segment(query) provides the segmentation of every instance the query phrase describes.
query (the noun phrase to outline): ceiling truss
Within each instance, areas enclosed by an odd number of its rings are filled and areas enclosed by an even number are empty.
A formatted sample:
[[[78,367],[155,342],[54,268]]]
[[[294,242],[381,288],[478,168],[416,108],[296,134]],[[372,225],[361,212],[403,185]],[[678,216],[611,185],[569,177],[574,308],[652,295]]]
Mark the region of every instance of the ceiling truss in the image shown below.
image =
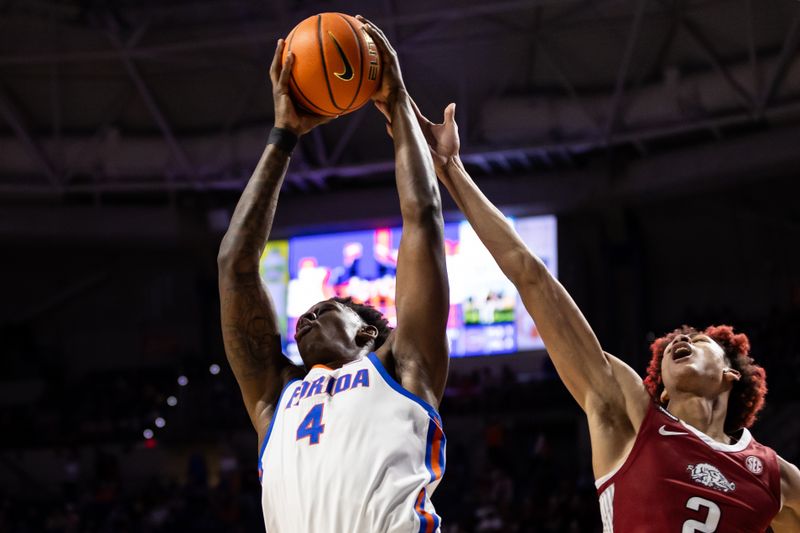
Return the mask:
[[[559,14],[544,20],[541,10],[559,5],[559,0],[517,0],[477,4],[461,9],[438,9],[410,14],[398,12],[392,0],[381,1],[383,16],[377,20],[392,37],[401,55],[426,46],[455,24],[466,27],[480,20],[490,23],[493,17],[535,13],[536,24],[532,31],[530,25],[484,24],[486,35],[514,33],[516,39],[524,39],[543,67],[552,74],[562,95],[572,101],[592,126],[592,133],[584,138],[504,146],[477,141],[471,132],[478,129],[483,98],[499,97],[507,91],[509,80],[498,75],[495,87],[485,95],[472,93],[465,76],[452,82],[458,96],[464,160],[479,171],[508,173],[575,165],[575,157],[588,151],[631,145],[644,158],[651,151],[647,143],[696,131],[708,131],[718,137],[722,128],[798,113],[797,104],[777,99],[800,45],[800,3],[794,9],[794,15],[776,50],[759,50],[751,23],[746,38],[746,55],[752,71],[752,83],[744,83],[731,71],[731,59],[685,8],[686,2],[667,0],[639,0],[628,5],[628,34],[623,36],[617,70],[609,89],[611,109],[597,109],[593,95],[576,85],[553,43],[555,36],[543,28],[581,14],[587,2],[569,2]],[[35,166],[41,179],[21,179],[0,164],[0,195],[12,197],[16,194],[60,196],[74,192],[103,193],[108,192],[240,189],[250,174],[246,163],[258,154],[227,164],[222,155],[226,140],[242,127],[242,119],[264,80],[253,78],[214,135],[205,137],[220,148],[214,164],[194,160],[186,140],[159,102],[159,96],[140,66],[148,61],[181,60],[207,52],[224,51],[245,45],[263,50],[290,20],[296,18],[283,3],[279,23],[257,19],[237,34],[153,43],[145,41],[159,17],[171,12],[169,7],[153,8],[145,22],[123,30],[117,17],[101,12],[98,29],[109,43],[105,50],[18,52],[0,54],[0,115]],[[110,110],[109,119],[98,125],[93,138],[100,140],[108,136],[132,91],[142,100],[170,156],[163,169],[141,179],[107,180],[98,171],[89,182],[73,179],[79,172],[58,155],[67,151],[59,107],[63,101],[61,73],[72,65],[90,65],[97,62],[116,62],[124,67],[130,86],[119,96],[120,107]],[[646,74],[661,68],[678,31],[684,33],[711,70],[736,94],[741,108],[721,116],[698,117],[676,125],[632,129],[624,122],[628,106],[643,85]],[[301,188],[325,189],[332,177],[354,179],[392,172],[392,160],[348,161],[345,155],[357,137],[368,110],[354,112],[336,140],[327,138],[317,129],[307,138],[287,181]],[[4,86],[4,69],[41,65],[52,71],[52,136],[30,126],[26,112]],[[653,46],[652,65],[634,65],[634,56],[641,42],[645,18],[658,16],[672,20],[672,25],[660,46]],[[751,0],[744,0],[735,6],[744,20],[751,20],[755,6]],[[591,2],[591,9],[619,8],[619,2]],[[39,11],[62,9],[54,3],[38,2]],[[764,80],[758,72],[769,61],[773,66]],[[1,9],[12,12],[19,4],[7,1]],[[400,38],[419,25],[428,25],[425,30]],[[451,37],[455,46],[467,37]]]

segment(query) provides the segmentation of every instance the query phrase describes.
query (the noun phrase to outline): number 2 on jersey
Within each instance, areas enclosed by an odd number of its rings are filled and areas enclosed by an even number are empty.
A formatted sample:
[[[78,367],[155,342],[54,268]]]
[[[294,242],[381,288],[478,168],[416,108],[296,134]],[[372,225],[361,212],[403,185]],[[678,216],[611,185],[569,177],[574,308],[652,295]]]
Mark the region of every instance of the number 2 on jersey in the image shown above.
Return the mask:
[[[708,514],[705,521],[701,522],[696,520],[687,520],[683,525],[682,533],[711,533],[715,532],[720,520],[721,514],[721,510],[717,504],[709,500],[699,497],[691,497],[686,504],[687,508],[694,511],[699,511],[702,506],[708,509]]]
[[[319,443],[320,439],[320,435],[324,432],[325,426],[322,422],[323,408],[325,404],[318,404],[313,407],[310,410],[300,423],[296,433],[296,440],[300,440],[304,438],[309,438],[309,444],[313,445]]]

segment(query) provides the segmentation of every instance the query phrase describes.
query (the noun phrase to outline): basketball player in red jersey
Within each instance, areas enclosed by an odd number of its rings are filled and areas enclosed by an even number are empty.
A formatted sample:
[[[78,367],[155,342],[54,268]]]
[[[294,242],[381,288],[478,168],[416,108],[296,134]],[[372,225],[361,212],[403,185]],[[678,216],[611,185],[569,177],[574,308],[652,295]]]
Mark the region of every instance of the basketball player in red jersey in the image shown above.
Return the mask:
[[[266,529],[272,533],[439,533],[440,521],[429,498],[444,472],[445,442],[437,409],[443,394],[449,362],[446,330],[449,302],[440,196],[431,158],[400,71],[396,54],[380,30],[360,17],[364,30],[375,42],[382,60],[382,81],[373,99],[390,116],[395,127],[396,181],[403,224],[397,263],[396,295],[397,327],[392,332],[378,310],[336,298],[317,303],[300,317],[295,335],[304,367],[295,366],[282,353],[276,310],[259,274],[259,261],[270,233],[280,191],[297,138],[329,119],[301,113],[288,96],[293,54],[281,65],[284,42],[279,41],[270,71],[275,109],[275,126],[259,162],[240,199],[221,244],[218,259],[222,330],[226,354],[242,393],[245,406],[261,443],[262,499]]]
[[[704,532],[764,532],[770,525],[776,533],[800,532],[800,470],[752,438],[748,430],[762,406],[766,389],[763,370],[750,359],[748,338],[726,326],[710,327],[702,331],[684,327],[656,340],[652,346],[653,358],[644,381],[623,361],[603,351],[593,331],[563,286],[553,277],[471,179],[460,160],[458,130],[454,119],[455,104],[446,107],[443,124],[433,124],[417,111],[417,116],[428,142],[438,176],[499,265],[519,291],[524,305],[535,321],[560,378],[586,414],[590,429],[593,469],[597,482],[604,532]]]

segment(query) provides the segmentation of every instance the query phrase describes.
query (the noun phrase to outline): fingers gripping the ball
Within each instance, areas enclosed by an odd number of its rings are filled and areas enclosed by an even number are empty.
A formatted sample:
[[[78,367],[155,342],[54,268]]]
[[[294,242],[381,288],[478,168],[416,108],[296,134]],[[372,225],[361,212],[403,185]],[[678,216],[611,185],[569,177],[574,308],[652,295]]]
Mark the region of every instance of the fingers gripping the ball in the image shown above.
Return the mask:
[[[288,129],[299,135],[303,135],[315,127],[328,122],[336,117],[326,117],[305,113],[296,109],[291,97],[289,84],[296,55],[290,51],[284,52],[286,44],[283,39],[279,39],[277,44],[275,53],[270,68],[270,77],[273,87],[273,97],[275,109],[275,126]]]
[[[281,58],[285,44],[285,41],[282,39],[278,39],[275,52],[270,68],[270,79],[274,89],[278,84],[279,79],[282,69]]]
[[[380,86],[371,98],[375,101],[382,101],[388,104],[390,109],[393,108],[395,98],[403,92],[405,88],[397,55],[383,32],[376,26],[359,14],[356,18],[362,24],[361,31],[374,42],[382,63]]]
[[[279,39],[270,69],[270,77],[273,87],[273,94],[288,94],[289,80],[291,76],[292,68],[294,61],[294,54],[288,51],[285,61],[282,61],[282,57],[285,46],[285,40]]]
[[[396,53],[389,41],[381,29],[361,15],[356,15],[356,19],[357,19],[364,24],[363,28],[379,45],[382,50],[390,54],[396,55]]]
[[[282,93],[288,93],[289,87],[289,82],[292,72],[292,68],[294,64],[294,55],[292,52],[288,52],[286,58],[286,59],[280,72],[280,75],[278,81],[278,86]]]
[[[362,29],[374,42],[380,54],[381,60],[387,69],[392,65],[399,69],[399,63],[397,54],[383,31],[363,17],[359,15],[356,18],[363,23]]]

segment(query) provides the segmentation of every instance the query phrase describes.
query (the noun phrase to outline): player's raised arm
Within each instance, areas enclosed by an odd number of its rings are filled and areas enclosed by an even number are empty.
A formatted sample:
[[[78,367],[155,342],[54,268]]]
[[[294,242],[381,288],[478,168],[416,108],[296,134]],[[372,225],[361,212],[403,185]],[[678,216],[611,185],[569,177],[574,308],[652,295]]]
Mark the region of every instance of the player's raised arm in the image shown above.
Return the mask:
[[[403,386],[435,406],[439,405],[445,386],[449,359],[446,326],[449,307],[449,291],[444,250],[444,235],[440,195],[433,165],[424,136],[417,121],[411,101],[403,82],[396,54],[383,33],[375,26],[360,18],[366,24],[365,31],[372,37],[381,54],[383,74],[381,87],[373,99],[381,111],[389,115],[393,126],[396,164],[396,180],[403,222],[402,238],[399,251],[396,286],[397,328],[393,335],[391,348],[395,365],[395,371]]]
[[[274,305],[260,278],[259,261],[270,234],[279,192],[287,170],[292,149],[299,136],[329,119],[297,113],[288,94],[288,81],[294,56],[290,53],[283,68],[280,60],[284,45],[283,40],[279,40],[270,71],[275,107],[275,125],[265,149],[237,205],[228,229],[221,243],[218,260],[222,331],[226,354],[240,388],[248,414],[261,439],[268,425],[273,406],[287,377],[297,369],[282,355],[280,337]]]
[[[551,275],[541,260],[530,251],[502,214],[482,193],[467,172],[459,156],[460,143],[457,126],[454,119],[456,105],[452,104],[445,109],[444,124],[432,124],[414,107],[432,154],[437,174],[504,273],[519,290],[523,303],[534,319],[552,360],[562,380],[575,399],[591,418],[593,412],[623,411],[630,418],[635,430],[647,410],[649,398],[640,378],[633,370],[617,358],[603,352],[595,335],[579,309],[564,287]],[[396,135],[396,127],[393,122],[391,134]]]

